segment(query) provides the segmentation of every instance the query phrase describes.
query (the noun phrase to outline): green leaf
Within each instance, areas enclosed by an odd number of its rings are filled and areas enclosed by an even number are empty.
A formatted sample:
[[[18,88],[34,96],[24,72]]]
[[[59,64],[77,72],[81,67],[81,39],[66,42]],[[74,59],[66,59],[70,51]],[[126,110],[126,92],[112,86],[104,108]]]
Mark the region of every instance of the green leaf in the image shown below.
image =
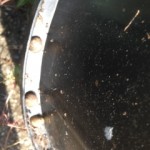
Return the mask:
[[[14,67],[13,75],[14,75],[17,82],[18,83],[20,83],[21,69],[20,65],[16,64]]]
[[[34,0],[18,0],[17,3],[17,7],[21,7],[28,4],[32,4]]]

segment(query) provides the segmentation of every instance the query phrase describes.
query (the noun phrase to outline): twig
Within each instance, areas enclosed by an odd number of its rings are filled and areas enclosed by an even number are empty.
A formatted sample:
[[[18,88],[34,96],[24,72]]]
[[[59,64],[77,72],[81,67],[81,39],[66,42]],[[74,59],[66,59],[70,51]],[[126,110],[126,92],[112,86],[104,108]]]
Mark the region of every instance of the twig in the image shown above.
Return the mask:
[[[128,29],[135,19],[140,13],[140,10],[137,10],[136,14],[134,16],[128,24],[124,29],[124,32]]]
[[[4,5],[6,3],[10,1],[11,0],[1,0],[3,1],[0,0],[0,5]]]
[[[7,148],[10,148],[19,144],[26,140],[27,138],[22,139],[24,140],[20,140],[12,144],[7,146]]]
[[[7,143],[11,132],[13,127],[12,126],[9,130],[5,139],[4,146],[4,150],[7,150]]]
[[[4,112],[5,108],[8,109],[8,105],[7,107],[8,102],[10,99],[12,95],[13,91],[10,91],[10,92],[5,102],[5,104],[2,112]]]
[[[27,130],[26,128],[19,127],[15,125],[9,124],[8,122],[7,126],[10,127],[18,129]]]

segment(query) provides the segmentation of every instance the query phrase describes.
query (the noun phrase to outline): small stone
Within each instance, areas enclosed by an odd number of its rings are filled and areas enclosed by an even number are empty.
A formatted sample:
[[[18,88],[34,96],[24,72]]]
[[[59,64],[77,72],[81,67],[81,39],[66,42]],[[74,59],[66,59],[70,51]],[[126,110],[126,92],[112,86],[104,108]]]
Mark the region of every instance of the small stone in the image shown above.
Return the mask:
[[[123,116],[126,116],[127,114],[126,110],[125,112],[122,113]]]
[[[113,136],[113,127],[106,126],[104,130],[104,135],[107,140],[111,140]]]
[[[51,43],[54,42],[54,39],[51,39],[50,41]]]
[[[67,117],[67,113],[64,113],[64,117]]]
[[[60,94],[64,94],[64,91],[62,90],[60,90]]]

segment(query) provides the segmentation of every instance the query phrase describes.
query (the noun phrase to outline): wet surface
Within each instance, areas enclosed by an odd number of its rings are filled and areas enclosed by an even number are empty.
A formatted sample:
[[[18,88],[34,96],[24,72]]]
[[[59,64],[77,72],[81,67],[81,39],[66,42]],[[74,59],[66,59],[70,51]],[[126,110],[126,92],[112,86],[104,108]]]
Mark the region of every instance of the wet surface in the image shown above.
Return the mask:
[[[130,4],[128,0],[125,4],[116,0],[112,5],[112,1],[90,1],[82,2],[79,0],[75,1],[62,1],[58,4],[48,37],[42,65],[41,86],[41,94],[43,114],[51,114],[51,122],[45,121],[50,138],[52,138],[55,146],[59,149],[94,149],[114,149],[125,150],[129,149],[134,150],[146,150],[150,149],[150,140],[149,136],[150,120],[150,66],[150,44],[149,37],[150,27],[149,14],[147,7],[149,2],[145,0],[141,5],[139,1],[134,1]],[[105,127],[113,127],[113,137],[109,140],[105,137],[104,132]],[[139,8],[140,14],[131,25],[125,33],[124,28],[129,22]]]

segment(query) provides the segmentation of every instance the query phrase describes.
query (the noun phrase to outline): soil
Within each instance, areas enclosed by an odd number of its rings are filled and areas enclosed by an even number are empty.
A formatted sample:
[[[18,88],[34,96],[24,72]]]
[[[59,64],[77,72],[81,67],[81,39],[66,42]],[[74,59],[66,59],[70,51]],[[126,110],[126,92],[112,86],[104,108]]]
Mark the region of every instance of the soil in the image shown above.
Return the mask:
[[[26,38],[28,34],[29,24],[28,12],[29,8],[26,8],[16,9],[14,5],[9,5],[7,6],[1,6],[0,13],[0,149],[3,150],[7,149],[10,150],[33,150],[33,148],[27,132],[26,128],[24,124],[21,106],[20,89],[21,67],[22,60],[24,52],[24,43],[26,43]]]

